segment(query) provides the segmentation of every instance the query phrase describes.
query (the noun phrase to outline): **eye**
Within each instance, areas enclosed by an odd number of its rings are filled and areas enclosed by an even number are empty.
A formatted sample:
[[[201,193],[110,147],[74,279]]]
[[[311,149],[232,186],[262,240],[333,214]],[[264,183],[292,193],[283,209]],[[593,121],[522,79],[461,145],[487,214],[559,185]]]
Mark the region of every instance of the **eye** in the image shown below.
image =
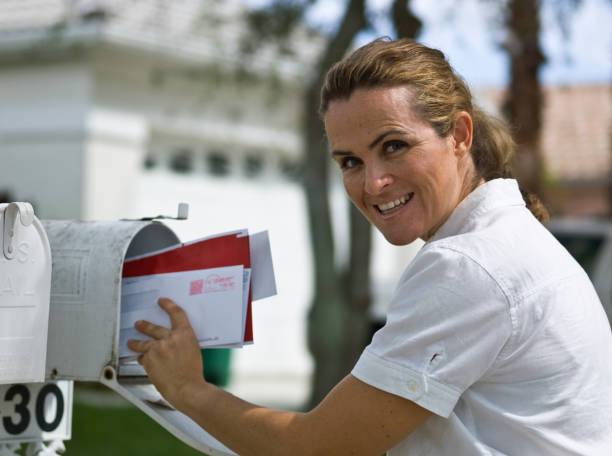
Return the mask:
[[[391,153],[391,154],[409,146],[406,142],[399,140],[391,140],[393,141],[388,141],[383,144],[383,149],[385,153]]]
[[[340,161],[339,159],[339,164],[340,168],[344,170],[353,168],[361,163],[361,160],[355,157],[349,156],[346,157],[342,157]]]

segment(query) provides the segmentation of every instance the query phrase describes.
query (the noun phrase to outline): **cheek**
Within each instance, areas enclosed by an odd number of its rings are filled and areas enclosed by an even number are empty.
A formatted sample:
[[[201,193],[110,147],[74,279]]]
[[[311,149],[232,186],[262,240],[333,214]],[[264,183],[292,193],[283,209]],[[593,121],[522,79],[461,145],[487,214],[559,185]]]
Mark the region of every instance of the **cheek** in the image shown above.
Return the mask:
[[[359,179],[355,176],[347,175],[343,177],[343,181],[344,187],[348,197],[355,203],[358,204],[361,198],[361,190],[362,186]]]

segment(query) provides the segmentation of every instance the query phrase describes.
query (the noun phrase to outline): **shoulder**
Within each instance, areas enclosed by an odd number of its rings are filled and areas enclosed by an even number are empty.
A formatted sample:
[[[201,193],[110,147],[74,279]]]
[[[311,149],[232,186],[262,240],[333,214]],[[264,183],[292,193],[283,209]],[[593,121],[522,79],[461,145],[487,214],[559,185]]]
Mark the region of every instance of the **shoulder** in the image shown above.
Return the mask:
[[[452,267],[452,263],[461,260],[467,270],[459,272],[469,278],[474,275],[495,283],[510,302],[519,301],[543,288],[565,280],[569,277],[584,274],[582,269],[566,250],[542,224],[534,218],[525,207],[491,213],[475,229],[454,236],[450,236],[427,245],[428,249],[423,252],[430,259],[437,257],[442,260],[439,265],[442,270]]]
[[[485,257],[480,255],[470,247],[471,243],[465,236],[460,236],[464,239],[446,240],[438,241],[424,246],[402,275],[395,294],[401,294],[410,290],[410,295],[419,294],[432,296],[436,294],[453,295],[472,301],[487,296],[494,296],[502,301],[506,301],[505,290],[493,272]]]
[[[511,305],[503,287],[484,265],[468,253],[445,243],[433,243],[424,246],[405,272],[396,289],[390,303],[387,314],[387,326],[400,332],[408,328],[415,333],[428,332],[465,334],[474,330],[476,326],[485,327],[495,326],[507,337],[512,331]]]

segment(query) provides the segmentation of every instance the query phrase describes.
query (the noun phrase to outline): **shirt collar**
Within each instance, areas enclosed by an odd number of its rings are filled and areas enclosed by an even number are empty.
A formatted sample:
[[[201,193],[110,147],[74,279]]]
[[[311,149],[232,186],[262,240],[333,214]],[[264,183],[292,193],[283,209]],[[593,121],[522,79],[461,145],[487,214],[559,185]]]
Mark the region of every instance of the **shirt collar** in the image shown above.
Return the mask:
[[[469,231],[474,228],[471,226],[477,221],[479,217],[485,213],[498,208],[506,206],[526,206],[521,194],[516,180],[499,178],[487,182],[477,187],[463,200],[459,204],[454,210],[446,221],[437,231],[429,241],[430,242],[454,235]]]

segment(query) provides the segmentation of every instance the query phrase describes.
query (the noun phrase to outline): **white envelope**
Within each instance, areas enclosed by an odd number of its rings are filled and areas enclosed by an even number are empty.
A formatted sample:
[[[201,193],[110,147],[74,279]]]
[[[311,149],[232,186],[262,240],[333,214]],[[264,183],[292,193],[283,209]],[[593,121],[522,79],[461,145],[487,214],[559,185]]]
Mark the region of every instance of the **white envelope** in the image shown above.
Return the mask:
[[[158,306],[157,301],[160,297],[169,297],[185,310],[201,347],[241,345],[243,341],[246,309],[244,295],[244,284],[245,276],[242,265],[236,266],[153,275],[126,279],[122,280],[121,326],[119,357],[125,357],[138,355],[126,347],[127,338],[146,339],[147,337],[133,329],[135,321],[144,320],[169,328],[170,322],[168,315]],[[248,294],[248,283],[246,289]]]

